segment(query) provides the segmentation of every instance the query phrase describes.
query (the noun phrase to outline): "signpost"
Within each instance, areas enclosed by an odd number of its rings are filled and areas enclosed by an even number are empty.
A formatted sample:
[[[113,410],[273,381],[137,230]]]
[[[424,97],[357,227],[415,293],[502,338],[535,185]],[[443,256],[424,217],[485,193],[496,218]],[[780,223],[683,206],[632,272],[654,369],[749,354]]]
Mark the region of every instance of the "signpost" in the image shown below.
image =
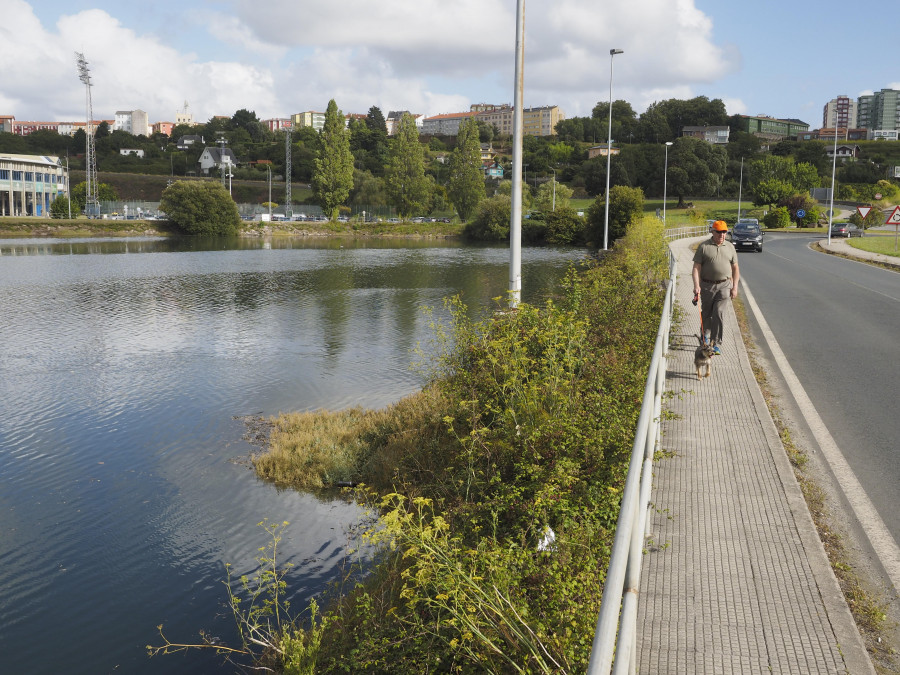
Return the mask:
[[[898,249],[898,240],[900,240],[900,205],[895,207],[895,208],[887,218],[885,222],[886,225],[895,224],[895,253]]]
[[[798,228],[802,227],[802,220],[805,216],[807,212],[803,209],[798,209],[796,212],[797,222],[797,226]]]

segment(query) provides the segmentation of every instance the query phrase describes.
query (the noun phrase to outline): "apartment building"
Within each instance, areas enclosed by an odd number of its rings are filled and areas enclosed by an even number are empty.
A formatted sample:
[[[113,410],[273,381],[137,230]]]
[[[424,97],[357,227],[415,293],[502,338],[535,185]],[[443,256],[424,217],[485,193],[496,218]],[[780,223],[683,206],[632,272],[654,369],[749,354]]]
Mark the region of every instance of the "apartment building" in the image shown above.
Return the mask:
[[[307,112],[296,113],[291,116],[291,122],[295,128],[308,127],[320,132],[324,128],[325,116],[325,112],[305,111]]]
[[[845,95],[841,95],[830,101],[824,106],[822,128],[857,128],[857,121],[858,103]]]
[[[555,128],[557,123],[565,118],[564,112],[557,106],[543,106],[523,109],[523,135],[538,136],[550,136],[555,134]],[[514,110],[510,105],[498,106],[488,106],[484,103],[477,106],[484,108],[477,113],[477,119],[493,126],[503,135],[513,135]]]
[[[421,132],[426,135],[439,135],[454,136],[458,135],[460,126],[466,121],[475,117],[478,113],[471,112],[466,112],[442,114],[430,117],[426,117],[423,121]]]
[[[68,170],[57,156],[41,156],[10,154],[0,154],[0,216],[46,216],[54,199],[61,195],[68,195],[69,189]]]
[[[886,130],[900,130],[900,90],[892,89],[883,89],[873,94],[860,96],[858,100],[858,120],[859,126],[868,129],[874,138],[874,132]]]
[[[730,128],[727,126],[686,126],[682,128],[682,136],[696,138],[712,144],[727,144],[729,141]]]
[[[122,130],[134,135],[150,136],[151,132],[147,114],[144,110],[139,110],[119,111],[115,112],[115,121],[113,126],[113,130]]]

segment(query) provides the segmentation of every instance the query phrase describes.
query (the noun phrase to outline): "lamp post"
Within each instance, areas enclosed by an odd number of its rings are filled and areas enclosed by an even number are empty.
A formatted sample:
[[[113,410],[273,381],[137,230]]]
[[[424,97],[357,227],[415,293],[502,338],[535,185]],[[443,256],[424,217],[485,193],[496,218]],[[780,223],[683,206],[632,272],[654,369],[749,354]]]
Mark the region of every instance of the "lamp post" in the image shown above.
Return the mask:
[[[665,152],[664,175],[664,194],[663,209],[663,213],[664,229],[666,225],[666,216],[667,194],[667,162],[668,148],[673,145],[673,142],[665,142]]]
[[[741,217],[742,193],[742,184],[743,162],[743,156],[741,159],[741,165],[739,183],[739,199],[737,220],[740,221]]]
[[[838,131],[837,128],[837,118],[835,118],[834,138],[833,157],[833,167],[832,174],[830,207],[827,242],[830,246],[831,240],[831,235],[834,211],[834,197],[836,168],[837,144]]]
[[[268,207],[269,223],[272,219],[272,179],[271,164],[266,165],[268,176]]]
[[[611,133],[612,111],[613,57],[617,54],[625,53],[620,49],[610,49],[610,74],[609,97],[609,108],[608,112],[609,118],[608,133],[607,156],[606,187],[605,212],[604,221],[604,250],[608,250],[608,232],[609,210],[609,196],[611,157]]]
[[[556,169],[551,169],[553,172],[553,182],[552,205],[552,211],[555,212],[555,204],[556,182]]]

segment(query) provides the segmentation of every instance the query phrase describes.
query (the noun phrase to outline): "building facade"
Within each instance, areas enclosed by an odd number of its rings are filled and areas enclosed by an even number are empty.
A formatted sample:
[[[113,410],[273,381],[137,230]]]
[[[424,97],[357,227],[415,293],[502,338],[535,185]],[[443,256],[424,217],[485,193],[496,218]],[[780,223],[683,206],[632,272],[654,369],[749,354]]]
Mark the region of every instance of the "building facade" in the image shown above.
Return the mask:
[[[727,126],[686,126],[682,128],[682,136],[696,138],[712,144],[727,144],[729,141],[730,128]]]
[[[305,111],[307,112],[296,113],[291,116],[291,122],[295,128],[308,127],[312,128],[320,133],[324,127],[325,119],[325,112]]]
[[[781,119],[764,116],[748,116],[740,115],[740,130],[754,135],[764,140],[777,141],[787,138],[795,138],[800,134],[809,130],[809,124],[795,119]]]
[[[564,112],[556,105],[523,109],[523,134],[533,136],[550,136],[555,134],[555,128],[557,123],[565,118]],[[477,104],[482,110],[478,111],[476,119],[491,125],[495,127],[501,135],[512,135],[514,130],[514,108],[508,105],[502,106],[489,106],[485,104]]]
[[[0,154],[0,216],[48,216],[51,203],[59,196],[67,196],[69,192],[68,170],[56,156],[44,156]]]
[[[892,89],[883,89],[873,94],[860,96],[858,100],[858,114],[859,126],[873,131],[880,130],[900,130],[900,90]]]
[[[115,121],[113,126],[113,130],[118,130],[125,131],[133,135],[149,136],[151,132],[147,112],[138,109],[129,111],[117,111],[115,114]]]
[[[458,135],[460,126],[467,120],[474,118],[478,113],[471,112],[466,112],[442,114],[428,117],[423,120],[423,124],[421,132],[426,135],[439,135],[454,136]]]
[[[831,100],[824,106],[822,128],[856,128],[858,123],[858,103],[845,95],[841,95],[836,98]]]

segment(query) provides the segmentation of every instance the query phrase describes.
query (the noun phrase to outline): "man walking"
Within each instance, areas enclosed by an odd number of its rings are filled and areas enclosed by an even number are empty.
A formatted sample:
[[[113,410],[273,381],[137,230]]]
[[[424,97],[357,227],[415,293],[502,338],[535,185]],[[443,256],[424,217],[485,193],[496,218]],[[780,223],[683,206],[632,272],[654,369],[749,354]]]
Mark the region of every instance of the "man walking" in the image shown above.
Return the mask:
[[[712,224],[712,236],[698,246],[693,259],[692,277],[695,303],[700,299],[703,325],[707,332],[706,340],[715,342],[714,353],[719,355],[723,334],[723,320],[726,302],[737,298],[737,289],[740,276],[736,251],[732,243],[724,240],[728,229],[725,221],[717,220]]]

